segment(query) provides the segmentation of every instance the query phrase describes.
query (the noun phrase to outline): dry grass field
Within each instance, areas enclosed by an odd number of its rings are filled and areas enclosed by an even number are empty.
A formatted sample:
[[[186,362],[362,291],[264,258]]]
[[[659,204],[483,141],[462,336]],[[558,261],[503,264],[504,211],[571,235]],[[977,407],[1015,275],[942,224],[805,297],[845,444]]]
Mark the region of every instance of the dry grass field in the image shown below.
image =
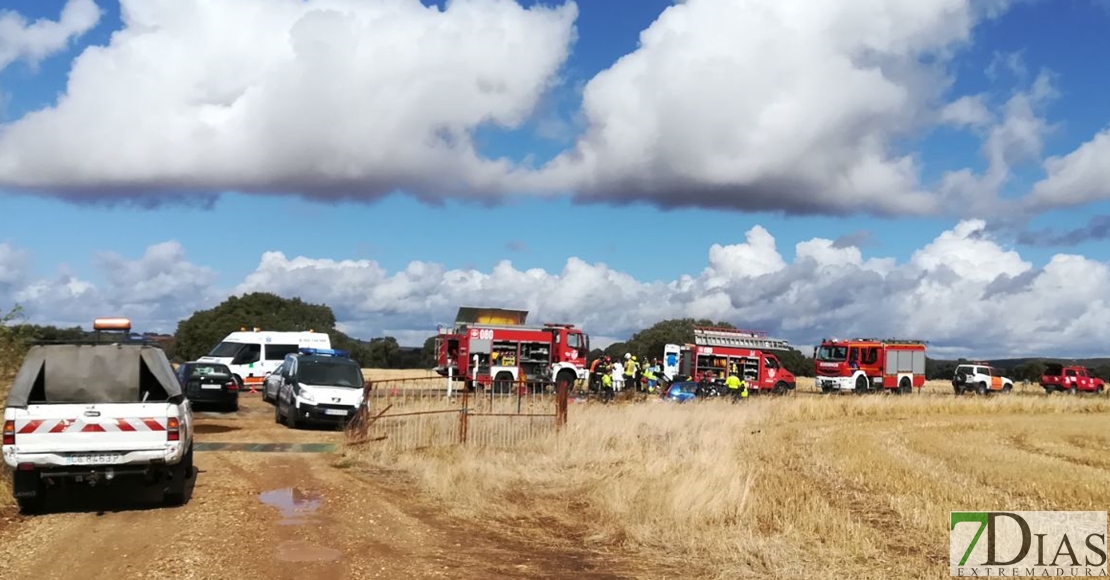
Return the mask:
[[[968,509],[1103,509],[1110,499],[1110,437],[1103,428],[1110,416],[1110,399],[1103,396],[1047,396],[1035,390],[988,397],[953,396],[947,381],[932,381],[919,396],[822,396],[813,394],[812,380],[791,397],[757,398],[740,405],[712,402],[683,405],[652,401],[632,404],[571,404],[566,437],[544,436],[522,450],[502,451],[472,447],[420,452],[349,451],[369,466],[397,468],[452,513],[540,542],[584,544],[611,556],[636,577],[729,578],[947,578],[949,511]]]

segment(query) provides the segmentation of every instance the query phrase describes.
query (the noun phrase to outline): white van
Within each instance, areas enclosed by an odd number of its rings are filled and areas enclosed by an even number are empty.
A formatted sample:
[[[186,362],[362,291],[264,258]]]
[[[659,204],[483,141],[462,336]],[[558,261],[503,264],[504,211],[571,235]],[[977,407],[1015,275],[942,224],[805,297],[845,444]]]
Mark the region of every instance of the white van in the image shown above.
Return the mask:
[[[326,333],[310,331],[301,332],[253,331],[244,331],[231,333],[205,356],[198,358],[198,362],[222,363],[228,366],[241,387],[248,386],[259,387],[267,374],[281,365],[287,355],[299,352],[302,348],[331,349],[330,336]]]

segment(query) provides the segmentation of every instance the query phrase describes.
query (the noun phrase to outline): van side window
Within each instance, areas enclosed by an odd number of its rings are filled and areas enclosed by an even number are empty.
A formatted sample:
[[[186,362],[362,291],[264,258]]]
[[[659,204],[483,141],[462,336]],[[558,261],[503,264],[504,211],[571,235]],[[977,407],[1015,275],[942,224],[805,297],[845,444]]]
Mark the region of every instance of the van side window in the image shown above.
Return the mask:
[[[261,359],[261,345],[256,343],[254,344],[246,344],[231,363],[237,365],[256,363]]]
[[[299,345],[277,344],[267,344],[265,347],[265,360],[284,360],[287,355],[299,352]]]

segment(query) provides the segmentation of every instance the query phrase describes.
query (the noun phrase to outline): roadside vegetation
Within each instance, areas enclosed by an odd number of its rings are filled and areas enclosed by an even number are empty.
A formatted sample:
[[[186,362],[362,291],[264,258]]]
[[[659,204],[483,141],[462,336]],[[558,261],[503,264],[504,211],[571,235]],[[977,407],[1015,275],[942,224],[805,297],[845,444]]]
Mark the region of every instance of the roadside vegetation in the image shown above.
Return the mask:
[[[8,311],[0,311],[0,415],[5,407],[12,380],[20,367],[27,344],[27,338],[22,331],[23,327],[11,324],[21,317],[21,309],[17,306]],[[9,475],[6,469],[0,469],[0,506],[12,505],[14,501],[10,494],[11,489]]]
[[[952,509],[1085,509],[1110,502],[1110,438],[1103,429],[1110,407],[1108,397],[1015,394],[989,397],[932,396],[927,392],[917,396],[799,396],[776,399],[752,399],[740,406],[728,403],[601,405],[571,405],[567,431],[506,452],[473,446],[399,453],[368,445],[347,454],[368,469],[397,471],[452,513],[537,542],[585,545],[618,558],[639,577],[882,578],[947,576],[948,549],[946,519]],[[928,391],[942,392],[939,382]]]

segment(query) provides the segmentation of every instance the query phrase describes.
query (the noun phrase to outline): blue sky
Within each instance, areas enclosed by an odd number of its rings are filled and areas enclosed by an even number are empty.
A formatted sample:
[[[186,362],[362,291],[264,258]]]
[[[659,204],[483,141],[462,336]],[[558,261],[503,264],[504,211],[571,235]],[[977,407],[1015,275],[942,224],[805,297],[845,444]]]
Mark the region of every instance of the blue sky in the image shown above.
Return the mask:
[[[231,288],[256,269],[262,252],[276,251],[315,258],[375,260],[391,272],[417,260],[488,271],[500,260],[510,259],[518,269],[541,268],[557,274],[572,255],[588,262],[603,262],[642,281],[670,281],[684,274],[697,275],[705,266],[710,245],[743,243],[747,230],[758,224],[770,231],[786,261],[792,261],[795,244],[818,236],[830,239],[870,232],[861,248],[865,256],[893,257],[901,262],[955,224],[959,216],[881,218],[856,212],[847,215],[791,216],[780,213],[692,209],[660,210],[645,202],[626,206],[574,203],[567,198],[543,199],[524,196],[497,206],[450,200],[437,204],[422,203],[400,191],[374,203],[320,202],[292,196],[240,194],[216,190],[220,197],[210,206],[170,204],[151,209],[104,203],[78,205],[47,197],[0,191],[0,212],[20,218],[5,224],[0,241],[30,251],[33,276],[50,277],[61,264],[97,285],[105,279],[89,262],[93,252],[112,251],[136,260],[147,246],[172,239],[183,245],[189,261],[215,269],[219,287]],[[1078,0],[1071,2],[1034,1],[1014,4],[1002,17],[979,24],[949,70],[955,79],[946,99],[987,92],[997,107],[1015,90],[1026,89],[1040,71],[1049,69],[1058,95],[1043,112],[1057,127],[1045,137],[1042,157],[1068,154],[1110,123],[1104,67],[1097,55],[1110,53],[1110,14],[1102,2]],[[582,85],[638,47],[639,36],[671,2],[658,0],[580,3],[575,23],[577,36],[561,74],[564,82],[541,100],[536,118],[516,132],[480,127],[473,140],[483,156],[545,161],[576,144]],[[64,91],[72,60],[92,45],[104,45],[122,25],[117,2],[97,0],[103,14],[96,27],[34,66],[20,60],[0,71],[4,124],[54,103]],[[922,183],[932,186],[946,170],[984,169],[978,137],[938,126],[904,145],[923,163]],[[1046,211],[1031,221],[1029,228],[1082,226],[1091,215],[1110,213],[1110,201],[1095,201],[1078,207]],[[1015,246],[1023,258],[1041,266],[1059,252],[1076,253],[1099,262],[1110,260],[1110,246],[1104,238],[1068,248]],[[4,6],[29,19],[57,19],[64,1],[10,0]],[[1021,197],[1044,175],[1038,160],[1018,169],[1002,197]],[[1002,56],[1019,53],[1024,75],[1000,65]],[[1002,233],[998,243],[1008,247],[1012,240]],[[998,74],[992,78],[985,72],[994,63]],[[552,136],[552,125],[563,132]]]

